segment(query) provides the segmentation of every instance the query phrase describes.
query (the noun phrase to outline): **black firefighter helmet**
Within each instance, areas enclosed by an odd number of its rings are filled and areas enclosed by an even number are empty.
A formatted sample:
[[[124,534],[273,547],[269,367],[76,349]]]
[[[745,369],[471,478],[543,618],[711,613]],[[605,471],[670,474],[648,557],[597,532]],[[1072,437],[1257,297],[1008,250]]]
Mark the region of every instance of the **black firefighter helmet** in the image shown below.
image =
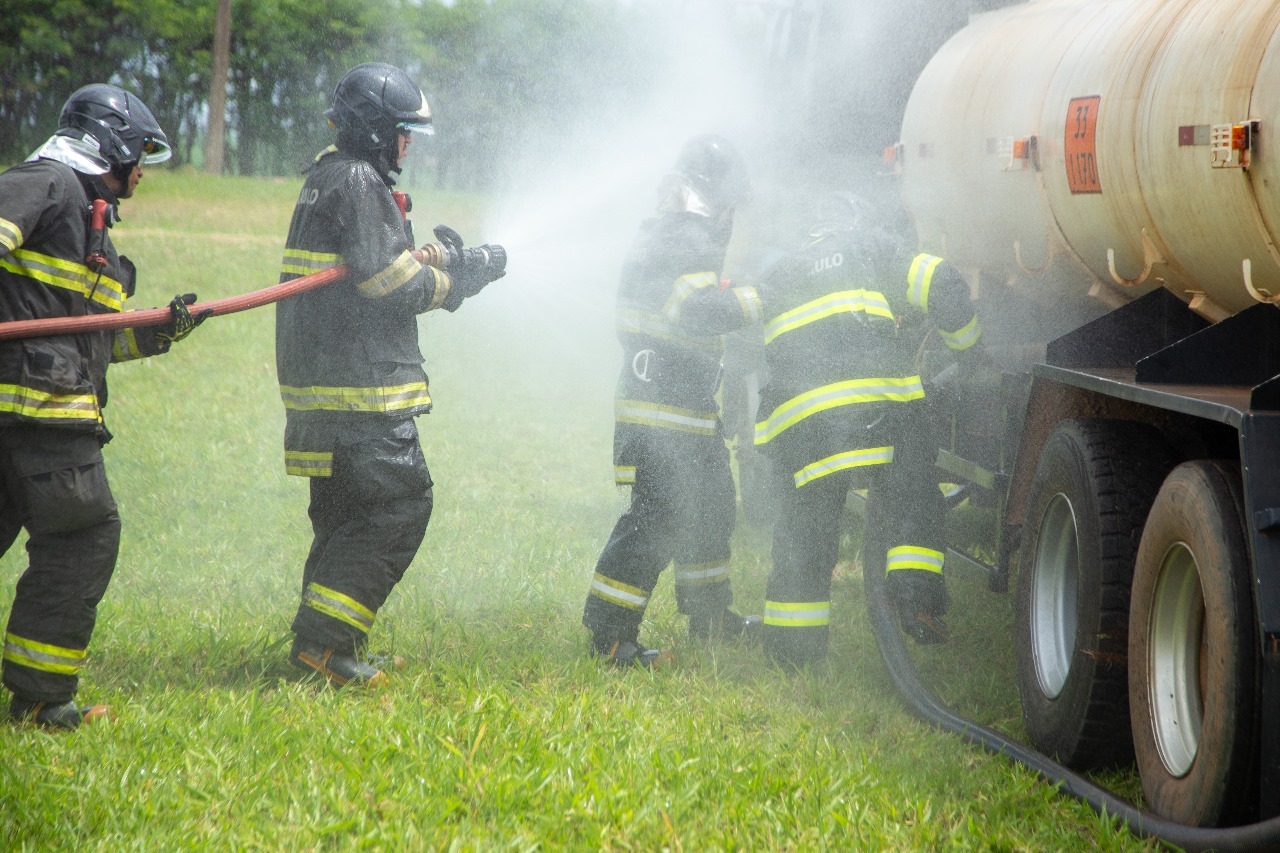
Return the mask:
[[[89,84],[73,93],[62,108],[57,135],[69,137],[91,143],[108,163],[113,174],[122,181],[137,163],[150,165],[167,161],[173,155],[167,137],[148,108],[140,99],[123,89],[109,84]]]
[[[338,132],[338,147],[359,155],[394,154],[397,131],[432,133],[432,117],[427,101],[421,90],[403,70],[389,64],[373,62],[357,65],[344,74],[335,88],[331,107],[324,114]],[[395,162],[392,155],[387,162]]]
[[[857,232],[879,227],[879,221],[870,203],[860,195],[846,191],[833,191],[825,194],[816,201],[813,222],[809,230],[810,236],[817,237],[840,232]]]
[[[826,193],[814,204],[814,214],[806,242],[833,237],[839,237],[875,265],[883,275],[890,275],[911,256],[914,250],[914,229],[891,197],[878,197],[874,201],[857,193],[840,190]]]
[[[716,219],[750,200],[751,186],[745,162],[738,150],[724,137],[714,134],[704,134],[688,139],[677,158],[673,171],[676,186],[668,186],[661,191],[665,198],[663,207],[684,210]]]

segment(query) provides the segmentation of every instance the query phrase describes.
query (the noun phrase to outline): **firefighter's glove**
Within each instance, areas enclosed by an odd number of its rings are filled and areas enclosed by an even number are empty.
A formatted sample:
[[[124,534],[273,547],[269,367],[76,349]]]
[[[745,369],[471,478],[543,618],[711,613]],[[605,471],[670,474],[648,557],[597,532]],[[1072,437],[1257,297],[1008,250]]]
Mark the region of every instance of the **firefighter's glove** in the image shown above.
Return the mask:
[[[212,313],[211,309],[206,309],[193,316],[188,307],[196,302],[197,296],[193,293],[175,295],[169,306],[172,315],[169,324],[164,327],[157,333],[157,337],[171,344],[186,337]]]
[[[507,259],[506,251],[502,246],[491,244],[470,248],[464,248],[462,239],[458,233],[447,226],[438,225],[433,232],[444,248],[444,263],[451,282],[451,289],[443,304],[445,310],[454,311],[461,305],[462,301],[477,294],[490,283],[504,276]]]
[[[942,576],[936,572],[912,569],[898,569],[889,572],[886,581],[886,591],[898,615],[903,632],[920,644],[936,644],[946,642],[948,633],[943,617],[949,606],[949,599]]]

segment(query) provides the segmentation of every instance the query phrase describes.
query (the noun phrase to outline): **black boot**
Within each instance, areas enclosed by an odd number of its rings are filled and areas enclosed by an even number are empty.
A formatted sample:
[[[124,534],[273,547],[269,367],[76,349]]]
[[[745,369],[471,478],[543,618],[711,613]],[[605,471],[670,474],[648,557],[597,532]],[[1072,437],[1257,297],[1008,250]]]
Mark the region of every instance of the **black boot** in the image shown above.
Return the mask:
[[[670,651],[646,648],[633,639],[623,639],[595,634],[592,638],[590,645],[591,654],[618,668],[629,668],[633,667],[655,669],[659,669],[674,662],[674,658]]]
[[[360,686],[377,687],[387,684],[388,678],[385,672],[352,654],[346,654],[300,638],[295,638],[290,655],[290,662],[300,668],[312,671],[323,676],[331,686],[340,687],[349,683]]]
[[[742,616],[730,608],[724,608],[712,613],[702,612],[689,614],[688,638],[696,642],[706,643],[711,641],[746,640],[754,640],[758,638],[763,624],[762,616],[756,615]]]
[[[914,608],[909,605],[899,605],[899,619],[903,632],[914,639],[917,644],[924,645],[944,644],[948,641],[949,633],[942,616],[922,611],[914,612]]]
[[[62,703],[53,703],[22,699],[15,695],[12,699],[10,707],[10,716],[12,720],[20,722],[31,722],[51,729],[64,730],[74,730],[82,723],[88,723],[103,719],[114,718],[111,709],[105,705],[79,706],[73,701]]]

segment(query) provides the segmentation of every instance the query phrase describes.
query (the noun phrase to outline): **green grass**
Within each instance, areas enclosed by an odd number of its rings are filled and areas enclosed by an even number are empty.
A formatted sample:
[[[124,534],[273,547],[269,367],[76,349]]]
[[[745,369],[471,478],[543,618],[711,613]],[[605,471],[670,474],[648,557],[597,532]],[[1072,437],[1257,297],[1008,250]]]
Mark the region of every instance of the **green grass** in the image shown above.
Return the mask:
[[[271,309],[215,318],[164,358],[113,367],[108,422],[117,437],[104,451],[124,523],[121,555],[82,677],[81,700],[112,703],[120,719],[67,736],[23,726],[0,726],[0,846],[16,849],[670,849],[1134,850],[1148,848],[1004,759],[984,754],[913,719],[895,694],[864,618],[860,570],[850,559],[837,570],[831,664],[825,672],[790,676],[771,668],[755,648],[688,646],[667,575],[660,582],[643,634],[651,643],[673,646],[681,661],[671,672],[615,674],[588,660],[579,615],[594,560],[622,504],[611,478],[611,394],[617,360],[610,318],[615,265],[589,277],[525,274],[514,251],[510,275],[454,315],[425,316],[423,342],[438,410],[418,422],[436,486],[436,512],[418,557],[378,618],[372,645],[410,658],[390,688],[376,693],[330,691],[302,679],[284,660],[308,536],[305,482],[282,473],[282,411],[275,386]],[[222,179],[152,170],[114,233],[117,245],[140,265],[139,306],[160,305],[182,290],[211,299],[273,284],[298,181]],[[940,695],[986,724],[1020,734],[1009,638],[1011,601],[959,578],[952,583],[954,643],[918,651],[921,668]],[[741,524],[733,562],[740,607],[758,610],[768,569],[768,532]],[[416,199],[420,240],[437,220],[452,223],[474,242],[490,239],[480,198],[422,195]],[[0,562],[0,618],[6,611],[26,554],[16,546]],[[852,517],[846,553],[856,550],[857,520]]]

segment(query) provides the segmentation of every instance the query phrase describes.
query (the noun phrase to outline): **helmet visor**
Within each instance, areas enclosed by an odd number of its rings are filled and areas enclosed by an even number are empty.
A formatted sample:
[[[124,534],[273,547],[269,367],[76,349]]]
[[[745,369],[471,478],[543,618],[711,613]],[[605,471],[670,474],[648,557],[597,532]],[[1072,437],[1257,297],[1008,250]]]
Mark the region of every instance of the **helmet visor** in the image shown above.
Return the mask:
[[[397,131],[407,133],[421,133],[427,135],[434,135],[434,129],[429,119],[425,121],[418,120],[412,121],[401,121],[396,124]]]
[[[170,159],[172,155],[172,151],[166,140],[148,136],[143,139],[141,163],[145,165],[152,165],[164,162]]]

